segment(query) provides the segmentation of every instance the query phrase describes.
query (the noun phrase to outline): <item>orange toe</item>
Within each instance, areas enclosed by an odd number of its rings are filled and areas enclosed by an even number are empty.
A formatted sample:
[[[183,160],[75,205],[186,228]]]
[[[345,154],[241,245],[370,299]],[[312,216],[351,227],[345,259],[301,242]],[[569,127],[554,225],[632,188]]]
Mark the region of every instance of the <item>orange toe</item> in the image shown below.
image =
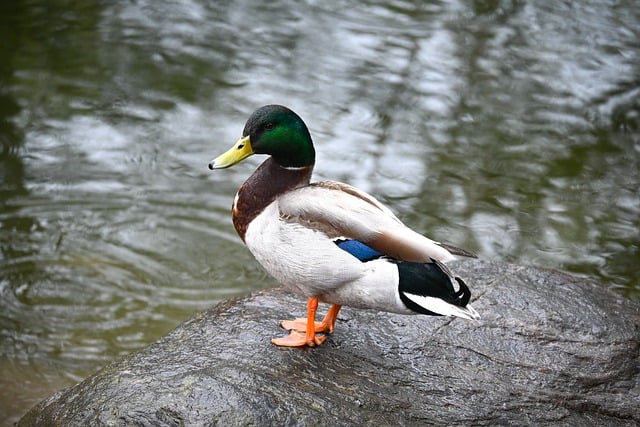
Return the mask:
[[[333,333],[338,313],[341,307],[340,305],[332,305],[322,321],[320,322],[314,321],[314,332],[326,332]],[[292,321],[282,321],[281,326],[287,330],[294,330],[303,332],[307,330],[307,328],[310,323],[308,318],[297,318]]]
[[[333,332],[335,322],[340,306],[338,305],[332,305],[322,322],[314,322],[319,301],[319,297],[309,297],[307,303],[307,318],[299,318],[293,321],[283,321],[281,324],[282,327],[291,331],[289,335],[285,337],[272,339],[272,343],[279,346],[294,347],[308,346],[312,347],[320,345],[325,341],[326,337],[322,335],[316,335],[316,332]]]
[[[284,337],[278,338],[274,338],[270,341],[275,345],[287,347],[298,347],[306,345],[306,333],[300,332],[293,330],[290,334]]]
[[[307,318],[298,318],[292,321],[287,320],[281,321],[280,325],[283,329],[288,330],[294,330],[302,332],[306,332],[308,322]],[[321,322],[317,322],[317,320],[314,324],[314,332],[324,332],[330,330]]]
[[[274,338],[270,341],[275,345],[287,347],[298,347],[307,346],[312,347],[320,345],[325,341],[326,337],[321,335],[315,335],[315,333],[309,334],[300,331],[292,330],[289,335],[279,338]]]

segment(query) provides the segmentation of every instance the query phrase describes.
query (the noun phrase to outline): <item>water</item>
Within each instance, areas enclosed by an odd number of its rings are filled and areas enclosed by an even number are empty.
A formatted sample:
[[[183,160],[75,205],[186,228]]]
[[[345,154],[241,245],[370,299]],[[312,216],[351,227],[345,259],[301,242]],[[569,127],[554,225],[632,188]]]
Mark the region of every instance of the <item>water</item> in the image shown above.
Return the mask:
[[[195,0],[172,5],[149,1],[107,3],[33,0],[0,4],[0,417],[9,425],[29,407],[56,390],[73,384],[116,358],[156,340],[195,313],[227,298],[274,285],[235,236],[228,210],[235,191],[262,159],[254,158],[233,169],[210,173],[206,163],[235,141],[251,111],[264,103],[284,103],[299,112],[309,125],[318,151],[316,177],[344,180],[376,195],[413,227],[435,238],[477,251],[481,258],[553,267],[595,279],[629,297],[639,299],[640,151],[640,11],[634,1],[594,1],[538,5],[533,2],[446,2],[398,1],[272,2],[266,7],[239,0],[229,5]]]

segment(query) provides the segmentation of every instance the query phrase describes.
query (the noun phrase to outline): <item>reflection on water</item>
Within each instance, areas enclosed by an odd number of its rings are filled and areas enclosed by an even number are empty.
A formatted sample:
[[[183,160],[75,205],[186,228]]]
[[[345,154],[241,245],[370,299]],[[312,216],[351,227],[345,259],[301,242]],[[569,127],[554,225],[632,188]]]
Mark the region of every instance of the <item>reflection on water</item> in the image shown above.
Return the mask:
[[[596,278],[627,296],[639,297],[640,142],[640,51],[637,46],[640,12],[633,2],[589,2],[542,5],[521,2],[427,3],[420,1],[271,3],[268,7],[245,2],[181,2],[177,6],[148,1],[107,3],[34,1],[4,2],[0,7],[0,292],[0,417],[10,423],[31,405],[60,387],[70,385],[117,357],[150,343],[190,316],[225,298],[273,285],[240,243],[230,224],[229,205],[238,186],[261,159],[222,173],[209,174],[205,164],[236,139],[249,113],[262,104],[276,102],[291,106],[307,120],[318,147],[317,177],[342,180],[360,186],[389,204],[407,223],[433,237],[475,250],[484,258],[554,267]]]

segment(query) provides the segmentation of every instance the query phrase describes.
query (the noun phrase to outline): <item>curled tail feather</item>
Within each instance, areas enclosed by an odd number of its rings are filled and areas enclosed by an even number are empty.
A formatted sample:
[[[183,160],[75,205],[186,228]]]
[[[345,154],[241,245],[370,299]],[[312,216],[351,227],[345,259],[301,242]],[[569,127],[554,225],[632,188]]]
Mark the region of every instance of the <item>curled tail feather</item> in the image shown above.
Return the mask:
[[[461,278],[452,275],[448,268],[437,262],[424,264],[420,263],[400,262],[398,266],[399,274],[399,292],[401,300],[410,309],[418,313],[430,315],[450,315],[470,319],[476,319],[480,316],[469,304],[471,293],[467,285]],[[457,291],[454,287],[454,280],[458,287]]]

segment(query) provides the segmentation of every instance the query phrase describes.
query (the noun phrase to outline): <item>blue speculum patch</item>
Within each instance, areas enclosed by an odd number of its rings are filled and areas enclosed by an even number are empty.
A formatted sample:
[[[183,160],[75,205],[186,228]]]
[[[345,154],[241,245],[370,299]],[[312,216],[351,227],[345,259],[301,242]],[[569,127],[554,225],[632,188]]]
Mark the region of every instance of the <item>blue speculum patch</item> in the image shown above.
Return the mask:
[[[338,247],[364,262],[370,261],[382,257],[384,254],[374,249],[359,241],[355,240],[337,240],[336,243]]]

